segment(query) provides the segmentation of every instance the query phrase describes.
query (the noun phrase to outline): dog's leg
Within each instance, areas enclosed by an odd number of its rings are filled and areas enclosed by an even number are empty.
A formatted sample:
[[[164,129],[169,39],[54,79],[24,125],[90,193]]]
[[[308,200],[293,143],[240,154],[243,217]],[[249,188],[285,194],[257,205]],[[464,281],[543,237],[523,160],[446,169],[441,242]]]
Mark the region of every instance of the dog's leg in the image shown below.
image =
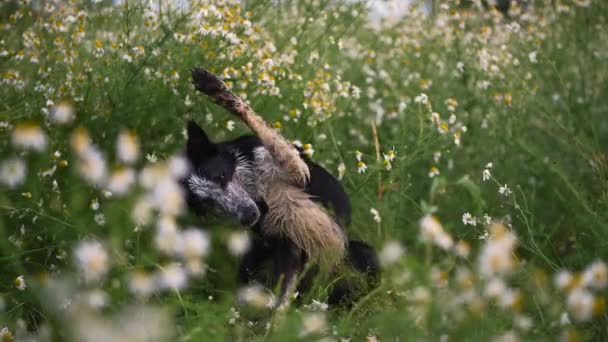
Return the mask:
[[[275,269],[277,273],[277,279],[282,279],[279,298],[277,305],[277,309],[284,310],[289,306],[290,302],[296,291],[297,287],[298,277],[303,267],[304,261],[303,251],[292,242],[283,238],[275,254]]]
[[[239,281],[243,284],[247,284],[256,281],[264,283],[263,279],[258,279],[262,270],[263,263],[272,256],[272,250],[261,237],[253,237],[251,245],[249,249],[241,258],[239,269]]]
[[[269,127],[260,116],[257,115],[250,106],[239,97],[234,94],[218,76],[202,68],[193,68],[191,74],[196,89],[213,98],[217,104],[241,118],[244,123],[253,130],[279,165],[281,169],[286,171],[289,176],[298,184],[302,186],[306,185],[310,179],[310,171],[306,163],[300,157],[298,150],[277,132]]]

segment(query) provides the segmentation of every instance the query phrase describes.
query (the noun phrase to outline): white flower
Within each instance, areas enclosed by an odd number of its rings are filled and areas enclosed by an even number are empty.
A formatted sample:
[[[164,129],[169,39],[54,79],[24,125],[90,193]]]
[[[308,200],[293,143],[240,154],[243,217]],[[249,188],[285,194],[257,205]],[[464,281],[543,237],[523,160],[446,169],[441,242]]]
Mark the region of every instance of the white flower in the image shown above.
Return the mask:
[[[13,341],[14,339],[14,337],[10,330],[7,328],[9,327],[5,327],[0,330],[0,341]]]
[[[81,241],[77,246],[74,253],[76,265],[80,272],[86,282],[95,282],[101,280],[109,270],[109,257],[105,249],[100,242],[92,240],[93,241]]]
[[[420,234],[420,239],[424,242],[432,242],[441,248],[445,250],[449,250],[453,245],[453,240],[451,236],[444,231],[441,224],[435,217],[430,215],[427,215],[421,219],[420,224],[421,233]]]
[[[129,164],[136,162],[139,157],[140,153],[140,148],[139,141],[137,137],[133,132],[129,131],[124,131],[119,134],[117,141],[117,146],[116,144],[118,158],[123,162]]]
[[[303,153],[309,157],[312,157],[315,151],[310,143],[307,143],[303,145]]]
[[[421,93],[421,94],[415,97],[414,101],[415,103],[426,104],[424,105],[428,104],[428,97],[425,93]]]
[[[162,215],[157,222],[157,229],[155,237],[155,243],[158,250],[168,255],[175,254],[179,254],[183,252],[182,237],[179,233],[177,224],[174,217],[170,215]]]
[[[130,274],[129,279],[129,288],[132,293],[137,296],[142,297],[148,297],[156,291],[156,285],[152,276],[142,271],[135,271]]]
[[[35,124],[25,123],[21,123],[16,125],[13,131],[12,138],[12,142],[14,146],[20,147],[26,149],[30,149],[38,151],[43,151],[46,147],[48,142],[46,134],[43,131],[39,126]]]
[[[78,163],[78,169],[82,177],[86,180],[94,185],[103,185],[106,179],[107,172],[106,167],[106,162],[101,152],[97,148],[93,146],[89,146],[80,156]]]
[[[537,63],[537,51],[532,51],[534,52],[530,52],[528,56],[530,61],[530,62],[534,64]]]
[[[186,107],[191,107],[193,104],[192,100],[190,98],[189,94],[185,97],[184,103]]]
[[[341,162],[338,166],[337,168],[338,172],[338,179],[341,180],[342,180],[346,169],[345,164]]]
[[[184,201],[183,190],[177,182],[169,178],[170,179],[165,179],[156,185],[152,191],[153,199],[156,208],[162,213],[174,215],[180,214],[184,208]]]
[[[379,213],[375,208],[371,208],[370,211],[370,212],[373,216],[374,221],[378,223],[382,222],[381,221],[381,218]]]
[[[507,291],[507,287],[504,281],[499,277],[491,277],[486,283],[484,291],[484,296],[491,299],[496,299],[501,297]]]
[[[155,153],[153,152],[154,153],[150,153],[146,154],[145,158],[151,163],[156,163],[157,161],[157,157]]]
[[[582,274],[582,283],[586,286],[600,290],[605,288],[608,283],[608,271],[605,263],[601,260],[597,260],[587,267]]]
[[[355,157],[357,161],[361,161],[362,159],[363,153],[362,153],[358,150],[356,150],[355,153]]]
[[[362,161],[358,161],[357,164],[357,172],[360,174],[365,173],[367,169],[367,165],[363,162]]]
[[[94,211],[95,211],[99,210],[100,206],[99,200],[96,198],[94,198],[90,203],[88,207]]]
[[[507,196],[513,192],[508,188],[507,184],[503,184],[505,185],[499,187],[499,193],[505,196]]]
[[[439,170],[436,166],[432,166],[429,170],[428,176],[431,178],[433,178],[438,175],[440,174]]]
[[[308,336],[310,335],[323,333],[327,329],[327,325],[324,314],[319,313],[313,313],[306,315],[303,319],[301,326],[300,337]]]
[[[164,267],[163,267],[158,275],[158,282],[161,288],[165,289],[178,290],[183,289],[187,284],[187,274],[183,267],[176,263],[173,263]]]
[[[593,309],[595,300],[592,294],[588,291],[584,289],[575,289],[568,295],[566,303],[568,310],[572,316],[576,321],[583,322],[588,321],[592,318],[593,314]]]
[[[249,250],[251,243],[251,239],[247,231],[241,231],[237,232],[231,233],[228,239],[227,243],[228,249],[231,254],[235,256],[240,256]]]
[[[311,304],[305,306],[310,310],[313,311],[327,311],[329,305],[326,303],[318,301],[315,299],[313,299],[311,303]]]
[[[464,225],[469,225],[476,226],[477,224],[477,218],[473,216],[468,212],[465,212],[462,217],[462,221]]]
[[[259,309],[272,308],[276,305],[276,298],[272,294],[265,290],[262,286],[257,284],[253,284],[242,287],[237,291],[237,300],[242,303]]]
[[[16,278],[15,278],[14,282],[15,286],[18,290],[23,291],[25,290],[27,286],[23,275],[21,275]]]
[[[491,179],[491,173],[489,169],[484,169],[482,173],[482,181],[484,181],[484,182],[490,179]]]
[[[23,183],[26,177],[26,165],[22,158],[12,158],[11,159],[5,160],[0,163],[0,182],[6,185],[10,188],[15,188]]]
[[[566,270],[561,270],[555,275],[554,279],[554,283],[557,288],[561,290],[565,290],[566,289],[573,283],[574,277],[570,271]]]
[[[400,242],[395,240],[391,240],[391,241],[386,242],[382,249],[379,256],[380,264],[386,267],[398,261],[405,253],[405,249]]]
[[[232,120],[228,120],[227,122],[226,120],[225,126],[228,131],[230,131],[234,130],[235,126],[235,122]]]
[[[109,297],[107,293],[99,289],[95,289],[87,292],[85,295],[86,302],[88,306],[94,309],[100,309],[106,306],[108,306],[107,305],[109,301]]]
[[[98,226],[104,226],[106,223],[106,219],[104,214],[102,213],[98,213],[94,215],[94,220]]]
[[[52,108],[51,113],[51,119],[55,122],[59,124],[64,124],[68,123],[72,121],[74,117],[74,109],[68,102],[62,102]]]
[[[210,240],[208,234],[204,231],[199,228],[191,227],[182,232],[181,238],[183,245],[183,249],[179,252],[187,259],[200,258],[208,254],[210,246]]]
[[[107,185],[107,189],[114,194],[120,196],[125,195],[129,191],[131,187],[136,181],[136,176],[134,170],[130,168],[121,168],[112,172],[108,180]]]
[[[497,275],[502,275],[510,273],[515,268],[515,261],[513,257],[516,241],[516,236],[510,231],[502,225],[498,224],[494,224],[489,229],[490,235],[485,244],[483,245],[478,258],[478,267],[481,274],[486,276]]]
[[[180,179],[184,177],[189,173],[190,169],[189,161],[185,158],[181,156],[177,155],[170,158],[168,162],[168,166],[169,172],[174,179]]]

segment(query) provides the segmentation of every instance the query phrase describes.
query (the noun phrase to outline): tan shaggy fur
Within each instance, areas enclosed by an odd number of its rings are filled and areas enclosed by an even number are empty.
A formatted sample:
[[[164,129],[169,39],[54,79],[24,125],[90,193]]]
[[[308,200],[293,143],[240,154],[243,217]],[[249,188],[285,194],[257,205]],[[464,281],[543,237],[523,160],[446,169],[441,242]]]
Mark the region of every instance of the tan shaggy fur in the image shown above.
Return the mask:
[[[192,73],[195,87],[213,98],[215,102],[241,118],[259,137],[266,150],[255,154],[258,187],[269,208],[265,221],[266,232],[286,236],[305,252],[313,260],[317,261],[322,268],[332,267],[342,260],[346,247],[346,236],[334,219],[320,206],[311,200],[311,196],[304,192],[303,187],[311,177],[308,167],[295,148],[290,143],[274,130],[268,127],[262,118],[257,115],[247,104],[231,92],[225,84],[215,75],[204,69],[196,68]]]
[[[288,183],[288,175],[276,163],[269,151],[264,149],[255,150],[255,159],[258,188],[262,190],[260,194],[267,204],[269,210],[265,217],[265,232],[286,236],[322,267],[330,267],[340,262],[345,251],[345,244],[346,238],[342,230],[323,208],[311,200],[310,195],[306,193],[300,188]]]

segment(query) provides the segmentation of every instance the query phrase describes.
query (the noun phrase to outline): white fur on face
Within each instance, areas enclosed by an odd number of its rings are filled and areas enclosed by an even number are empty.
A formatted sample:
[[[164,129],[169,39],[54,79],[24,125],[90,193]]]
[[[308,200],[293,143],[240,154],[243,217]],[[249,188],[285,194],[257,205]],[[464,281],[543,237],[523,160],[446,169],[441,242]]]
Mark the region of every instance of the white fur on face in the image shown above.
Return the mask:
[[[188,180],[188,186],[193,193],[202,199],[211,199],[217,206],[217,207],[229,215],[240,219],[244,213],[248,212],[255,211],[259,214],[259,210],[255,202],[245,187],[240,183],[238,179],[234,179],[228,183],[224,189],[218,184],[193,174]]]

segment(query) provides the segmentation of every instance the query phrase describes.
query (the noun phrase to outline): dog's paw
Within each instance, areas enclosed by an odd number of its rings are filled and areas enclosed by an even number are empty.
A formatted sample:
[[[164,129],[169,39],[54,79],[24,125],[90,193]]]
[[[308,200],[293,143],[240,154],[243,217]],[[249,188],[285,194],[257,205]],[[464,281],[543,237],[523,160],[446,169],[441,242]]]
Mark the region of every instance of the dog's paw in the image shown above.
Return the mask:
[[[202,92],[209,96],[215,96],[218,94],[227,90],[227,86],[225,84],[218,76],[211,72],[203,68],[199,67],[194,67],[191,71],[192,81],[194,85],[197,90]]]

